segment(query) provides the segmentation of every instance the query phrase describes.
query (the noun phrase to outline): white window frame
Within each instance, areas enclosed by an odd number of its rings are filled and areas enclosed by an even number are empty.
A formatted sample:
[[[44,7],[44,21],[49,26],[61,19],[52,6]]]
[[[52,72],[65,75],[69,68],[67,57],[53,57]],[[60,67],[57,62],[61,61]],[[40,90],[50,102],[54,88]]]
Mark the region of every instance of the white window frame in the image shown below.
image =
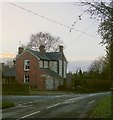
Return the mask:
[[[48,68],[48,61],[44,61],[44,68]]]
[[[29,83],[30,81],[29,75],[24,75],[24,83]]]
[[[24,69],[25,71],[29,71],[30,67],[30,60],[24,60]]]
[[[39,64],[40,68],[43,68],[43,61],[41,60],[40,59]]]

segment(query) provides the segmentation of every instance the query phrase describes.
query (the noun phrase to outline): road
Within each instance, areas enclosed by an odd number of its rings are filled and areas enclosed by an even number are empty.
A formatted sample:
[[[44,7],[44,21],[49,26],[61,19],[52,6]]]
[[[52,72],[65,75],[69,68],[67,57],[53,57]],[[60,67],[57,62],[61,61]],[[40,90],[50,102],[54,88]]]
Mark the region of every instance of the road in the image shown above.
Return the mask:
[[[54,95],[32,96],[3,96],[3,100],[9,100],[14,102],[15,104],[15,106],[11,108],[5,109],[2,112],[2,117],[5,118],[15,118],[15,120],[21,120],[25,118],[86,118],[88,114],[94,107],[99,101],[100,100],[105,96],[110,95],[110,93],[108,92],[104,93],[86,94],[68,94]]]

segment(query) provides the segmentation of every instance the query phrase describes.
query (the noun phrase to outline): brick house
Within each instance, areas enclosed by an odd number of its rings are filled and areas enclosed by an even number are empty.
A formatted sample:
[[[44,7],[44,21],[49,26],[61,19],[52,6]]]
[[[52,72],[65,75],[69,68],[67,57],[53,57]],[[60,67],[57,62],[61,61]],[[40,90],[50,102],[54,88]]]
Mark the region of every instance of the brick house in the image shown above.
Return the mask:
[[[67,66],[67,61],[64,55],[63,50],[63,46],[59,46],[59,52],[46,52],[45,50],[45,46],[40,45],[39,51],[34,51],[29,49],[25,49],[25,50],[21,47],[18,48],[18,54],[15,59],[16,78],[20,83],[25,84],[29,84],[29,85],[38,87],[39,90],[57,90],[59,86],[64,84],[64,78],[66,78]]]

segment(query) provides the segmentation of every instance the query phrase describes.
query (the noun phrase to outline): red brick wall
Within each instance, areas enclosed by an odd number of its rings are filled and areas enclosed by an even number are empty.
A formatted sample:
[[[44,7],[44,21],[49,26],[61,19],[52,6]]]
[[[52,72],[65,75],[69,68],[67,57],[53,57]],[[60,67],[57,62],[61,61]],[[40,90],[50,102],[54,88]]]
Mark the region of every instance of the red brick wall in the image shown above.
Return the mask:
[[[16,76],[17,80],[21,83],[24,83],[24,76],[25,74],[29,74],[30,80],[30,85],[34,85],[38,87],[40,89],[44,89],[44,85],[45,87],[44,82],[44,78],[41,77],[41,72],[39,66],[39,62],[38,58],[37,58],[29,52],[27,51],[25,52],[19,56],[16,60],[16,66],[15,64],[16,70]],[[24,60],[30,60],[30,70],[26,72],[25,70],[24,72]]]

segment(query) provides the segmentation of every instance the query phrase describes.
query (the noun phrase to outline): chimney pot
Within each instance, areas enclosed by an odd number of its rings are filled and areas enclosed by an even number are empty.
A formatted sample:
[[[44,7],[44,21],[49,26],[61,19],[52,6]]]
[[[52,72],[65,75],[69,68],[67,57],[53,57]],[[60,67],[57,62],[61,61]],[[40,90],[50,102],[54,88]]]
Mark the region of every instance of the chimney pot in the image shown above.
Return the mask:
[[[42,44],[39,48],[41,54],[45,54],[45,46],[43,45]]]
[[[24,50],[24,48],[23,47],[19,47],[18,50],[18,54],[21,54]]]
[[[59,52],[63,52],[63,46],[61,44],[59,47]]]

